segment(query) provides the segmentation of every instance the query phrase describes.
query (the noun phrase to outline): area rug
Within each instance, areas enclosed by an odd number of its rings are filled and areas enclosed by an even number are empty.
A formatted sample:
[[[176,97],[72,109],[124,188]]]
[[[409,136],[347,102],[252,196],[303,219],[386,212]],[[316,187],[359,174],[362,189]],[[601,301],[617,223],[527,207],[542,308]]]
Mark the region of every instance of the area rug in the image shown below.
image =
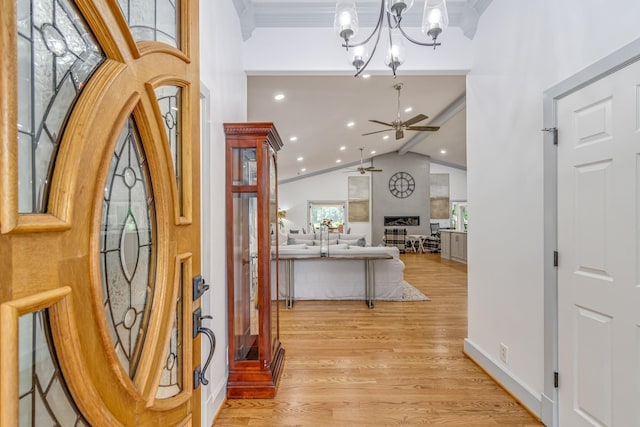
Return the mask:
[[[404,280],[402,284],[403,286],[403,301],[430,301],[431,299],[425,295],[420,291]]]

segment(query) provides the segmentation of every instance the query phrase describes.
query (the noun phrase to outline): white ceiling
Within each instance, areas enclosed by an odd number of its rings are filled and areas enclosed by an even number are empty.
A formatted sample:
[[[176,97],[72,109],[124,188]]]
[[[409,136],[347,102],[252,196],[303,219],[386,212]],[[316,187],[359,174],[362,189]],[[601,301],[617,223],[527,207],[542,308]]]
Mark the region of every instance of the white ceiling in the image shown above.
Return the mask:
[[[374,71],[371,78],[365,79],[344,75],[327,76],[325,72],[269,72],[263,73],[252,71],[248,77],[248,120],[274,122],[284,142],[279,158],[279,177],[281,181],[359,163],[361,147],[365,147],[365,158],[370,158],[372,149],[378,155],[394,151],[410,151],[430,156],[436,161],[466,168],[466,136],[465,75],[434,75],[434,70],[404,72],[401,67],[395,80],[389,72]],[[234,0],[245,39],[250,38],[255,28],[295,28],[332,27],[336,0]],[[402,110],[410,105],[414,109],[409,113],[402,112],[402,121],[421,113],[430,117],[417,125],[441,125],[438,132],[419,132],[405,131],[405,138],[396,141],[393,132],[364,136],[360,134],[385,129],[382,125],[370,123],[369,118],[391,123],[397,116],[397,95],[392,86],[398,82],[404,83],[401,100]],[[459,27],[468,38],[473,38],[480,16],[492,0],[448,0],[450,26]],[[373,26],[379,10],[379,0],[357,0],[357,7],[362,27]],[[417,2],[404,18],[405,26],[419,26],[422,13],[422,1]],[[273,100],[276,93],[282,93],[287,97],[280,102]],[[345,126],[350,120],[356,124],[351,128]],[[297,142],[289,141],[290,136],[297,136]],[[383,140],[382,135],[389,135],[389,140]],[[444,51],[447,47],[443,45],[439,50]],[[341,49],[337,42],[336,49]]]
[[[386,129],[383,125],[372,123],[368,119],[390,122],[397,117],[397,93],[393,86],[397,82],[405,83],[401,95],[401,119],[405,120],[418,114],[424,114],[430,117],[417,125],[427,125],[451,104],[465,94],[465,76],[399,76],[395,79],[391,76],[376,75],[368,79],[355,78],[351,76],[248,76],[248,121],[273,121],[285,145],[279,155],[279,180],[285,180],[359,162],[360,156],[359,148],[364,147],[365,158],[373,157],[370,153],[375,149],[377,155],[399,150],[408,142],[416,143],[410,151],[430,156],[435,160],[462,167],[466,167],[466,112],[464,108],[441,126],[438,132],[420,132],[406,131],[403,139],[395,141],[395,132],[391,131],[367,136],[361,134]],[[285,100],[277,101],[273,97],[280,92],[285,95]],[[346,127],[349,121],[356,123],[353,127]],[[408,113],[403,112],[406,107],[414,108]],[[290,141],[291,136],[297,136],[297,142]],[[383,135],[388,135],[389,139],[383,141]],[[439,153],[444,149],[446,154]]]

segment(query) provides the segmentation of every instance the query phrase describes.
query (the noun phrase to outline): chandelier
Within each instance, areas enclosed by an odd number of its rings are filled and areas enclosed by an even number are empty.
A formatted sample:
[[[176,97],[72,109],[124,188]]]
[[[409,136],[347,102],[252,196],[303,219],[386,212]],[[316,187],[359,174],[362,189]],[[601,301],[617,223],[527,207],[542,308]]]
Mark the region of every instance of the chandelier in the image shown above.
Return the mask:
[[[422,22],[422,32],[431,38],[431,42],[424,42],[413,39],[402,28],[402,22],[403,14],[413,6],[414,0],[380,0],[380,10],[377,23],[370,35],[361,41],[357,41],[356,37],[359,27],[359,23],[354,0],[337,0],[334,24],[335,31],[344,42],[341,47],[346,48],[351,63],[356,69],[355,77],[359,76],[366,68],[374,54],[380,40],[385,18],[387,23],[388,37],[384,37],[388,46],[385,58],[385,64],[392,69],[395,78],[397,68],[405,61],[405,50],[403,38],[416,45],[433,47],[434,49],[442,44],[437,42],[437,38],[448,25],[448,18],[446,0],[425,0]],[[375,41],[370,53],[368,47],[370,41],[375,36]]]

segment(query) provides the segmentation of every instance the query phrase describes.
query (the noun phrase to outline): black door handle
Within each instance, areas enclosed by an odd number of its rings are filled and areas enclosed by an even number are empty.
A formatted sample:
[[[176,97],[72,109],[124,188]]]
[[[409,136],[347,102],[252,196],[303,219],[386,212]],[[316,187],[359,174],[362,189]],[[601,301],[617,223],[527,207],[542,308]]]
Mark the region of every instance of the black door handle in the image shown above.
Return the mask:
[[[213,357],[216,345],[216,340],[215,335],[212,330],[206,327],[202,326],[202,319],[212,319],[212,316],[208,315],[202,315],[200,307],[193,312],[193,338],[196,338],[198,334],[202,333],[208,339],[210,346],[209,354],[203,367],[198,366],[194,373],[194,389],[198,387],[200,384],[207,385],[208,381],[205,376],[207,370]]]

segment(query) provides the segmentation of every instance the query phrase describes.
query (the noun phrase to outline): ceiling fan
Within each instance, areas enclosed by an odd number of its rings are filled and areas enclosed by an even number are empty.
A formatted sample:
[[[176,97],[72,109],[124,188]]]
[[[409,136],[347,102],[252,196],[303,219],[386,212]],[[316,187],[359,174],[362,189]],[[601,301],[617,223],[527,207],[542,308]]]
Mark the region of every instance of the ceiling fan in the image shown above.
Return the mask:
[[[366,167],[364,165],[363,153],[364,147],[359,148],[360,152],[361,150],[361,155],[360,166],[355,169],[351,170],[345,170],[345,172],[359,172],[360,174],[364,174],[367,172],[382,172],[382,169],[375,168],[373,165]]]
[[[395,136],[396,140],[404,138],[404,130],[419,131],[435,131],[439,130],[440,126],[412,126],[415,124],[428,118],[428,116],[421,114],[415,116],[403,122],[400,117],[400,93],[404,83],[398,83],[393,86],[399,94],[397,96],[398,100],[397,119],[389,123],[384,122],[377,120],[368,120],[371,122],[381,124],[392,128],[388,129],[362,134],[364,136],[384,132],[395,130]]]

